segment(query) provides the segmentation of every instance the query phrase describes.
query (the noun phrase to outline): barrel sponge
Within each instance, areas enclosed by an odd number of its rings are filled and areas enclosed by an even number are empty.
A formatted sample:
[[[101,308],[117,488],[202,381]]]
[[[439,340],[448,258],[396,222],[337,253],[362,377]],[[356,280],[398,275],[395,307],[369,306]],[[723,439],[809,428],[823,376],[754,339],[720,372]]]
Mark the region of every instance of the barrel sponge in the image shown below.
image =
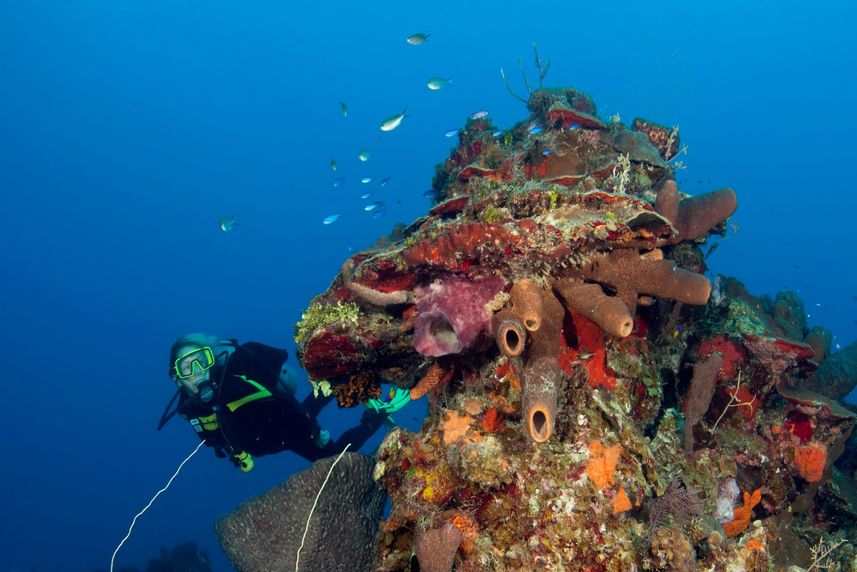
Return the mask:
[[[445,276],[429,285],[417,289],[416,300],[417,316],[414,326],[414,348],[422,355],[434,357],[462,353],[479,348],[491,329],[491,315],[486,306],[503,288],[505,283],[502,278],[496,276],[474,279],[452,276]]]
[[[642,257],[634,249],[622,249],[603,254],[593,255],[588,264],[581,269],[582,276],[586,279],[608,285],[615,289],[618,295],[626,304],[631,315],[635,315],[638,296],[642,294],[679,301],[687,304],[700,305],[706,304],[711,291],[711,284],[705,276],[679,268],[671,260],[654,260]]]
[[[586,284],[564,281],[555,283],[555,287],[567,304],[593,321],[609,334],[616,337],[623,338],[630,334],[634,325],[634,319],[625,303],[619,297],[607,295],[599,284],[586,283]]]
[[[332,457],[317,461],[309,468],[288,478],[284,483],[244,503],[215,523],[215,530],[219,543],[238,572],[270,572],[295,570],[296,557],[315,498],[321,490],[300,554],[300,570],[344,570],[345,562],[349,571],[369,571],[374,561],[376,537],[386,498],[385,491],[371,478],[375,462],[373,457],[348,451],[335,465],[323,490],[322,485],[336,458]]]

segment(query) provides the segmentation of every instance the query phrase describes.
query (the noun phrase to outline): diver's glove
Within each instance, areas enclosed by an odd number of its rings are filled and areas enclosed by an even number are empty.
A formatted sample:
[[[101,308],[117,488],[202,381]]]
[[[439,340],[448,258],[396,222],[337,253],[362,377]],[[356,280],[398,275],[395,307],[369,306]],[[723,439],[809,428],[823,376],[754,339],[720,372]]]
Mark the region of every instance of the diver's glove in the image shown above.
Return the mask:
[[[248,472],[253,469],[254,465],[254,461],[253,456],[246,452],[247,451],[243,451],[237,454],[236,454],[231,457],[233,464],[243,472]]]
[[[411,401],[409,389],[405,389],[394,387],[392,393],[389,398],[389,402],[381,399],[369,399],[365,404],[367,408],[376,412],[388,414],[388,416],[400,410]]]
[[[323,448],[331,441],[330,433],[326,430],[322,428],[319,432],[318,436],[313,439],[313,443],[319,448]]]

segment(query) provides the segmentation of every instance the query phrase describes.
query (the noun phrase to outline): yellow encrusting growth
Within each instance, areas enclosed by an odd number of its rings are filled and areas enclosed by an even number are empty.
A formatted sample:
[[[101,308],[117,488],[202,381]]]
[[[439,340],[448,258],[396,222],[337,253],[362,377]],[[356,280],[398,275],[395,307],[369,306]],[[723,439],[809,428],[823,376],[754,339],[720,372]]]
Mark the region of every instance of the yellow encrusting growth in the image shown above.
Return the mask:
[[[344,303],[340,301],[334,305],[317,302],[312,303],[302,315],[301,320],[297,323],[294,341],[299,344],[308,339],[320,328],[334,323],[341,322],[356,324],[360,310],[359,306],[352,302]]]

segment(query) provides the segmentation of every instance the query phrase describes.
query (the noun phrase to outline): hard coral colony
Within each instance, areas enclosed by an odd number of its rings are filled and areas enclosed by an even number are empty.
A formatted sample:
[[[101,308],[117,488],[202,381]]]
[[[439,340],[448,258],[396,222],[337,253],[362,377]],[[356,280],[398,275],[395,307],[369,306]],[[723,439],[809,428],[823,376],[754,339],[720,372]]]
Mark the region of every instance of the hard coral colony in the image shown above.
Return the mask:
[[[315,298],[298,334],[299,358],[313,381],[325,379],[358,401],[374,394],[369,385],[387,382],[429,396],[430,413],[420,433],[394,429],[379,448],[375,476],[393,500],[391,514],[381,523],[372,570],[424,570],[771,570],[786,564],[808,567],[856,561],[854,542],[835,543],[854,532],[857,514],[854,478],[839,468],[854,463],[853,447],[843,456],[857,416],[833,397],[825,395],[814,374],[830,350],[816,334],[811,346],[799,299],[786,297],[779,308],[749,295],[735,279],[719,278],[713,297],[699,245],[712,233],[721,233],[738,202],[731,188],[691,197],[678,190],[671,161],[678,149],[678,132],[638,118],[631,127],[599,120],[593,100],[575,89],[539,89],[528,100],[531,116],[500,136],[488,117],[471,118],[459,133],[459,145],[438,169],[433,183],[438,202],[430,212],[374,247],[350,257],[328,290]],[[669,511],[676,491],[693,491],[694,509]],[[811,549],[820,540],[837,547],[820,563]],[[736,494],[718,498],[726,483],[734,483]],[[646,517],[658,505],[658,519]]]

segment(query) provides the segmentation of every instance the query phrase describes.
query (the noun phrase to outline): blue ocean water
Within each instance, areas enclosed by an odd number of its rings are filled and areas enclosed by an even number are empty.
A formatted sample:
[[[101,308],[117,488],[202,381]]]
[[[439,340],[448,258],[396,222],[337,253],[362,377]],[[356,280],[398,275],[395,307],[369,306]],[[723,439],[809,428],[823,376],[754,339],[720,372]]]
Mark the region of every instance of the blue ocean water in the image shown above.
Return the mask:
[[[443,136],[477,110],[487,110],[498,125],[508,127],[527,116],[524,105],[507,94],[498,72],[504,66],[516,91],[524,92],[517,58],[534,80],[532,42],[551,66],[546,85],[576,87],[592,94],[603,118],[618,113],[627,124],[637,115],[680,129],[688,150],[679,188],[693,194],[731,185],[738,194],[737,233],[710,258],[712,271],[738,277],[758,296],[785,288],[800,292],[812,325],[825,325],[842,347],[857,339],[857,258],[853,249],[855,117],[857,43],[851,29],[857,10],[851,2],[788,1],[539,3],[530,7],[518,2],[329,3],[158,1],[80,2],[6,0],[0,4],[0,294],[4,467],[0,474],[0,569],[83,572],[105,567],[133,517],[198,442],[191,430],[179,419],[156,433],[157,420],[174,389],[166,375],[169,344],[183,332],[204,331],[293,349],[294,324],[312,296],[326,289],[346,255],[424,213],[435,164],[446,159],[454,141]],[[116,563],[141,567],[162,547],[192,539],[208,552],[217,571],[230,569],[211,532],[214,518],[308,465],[290,453],[261,459],[246,476],[203,450],[140,521]],[[322,419],[334,434],[357,420],[357,410],[338,417],[332,406]],[[426,407],[419,402],[396,416],[399,423],[418,428]],[[379,122],[407,107],[408,116],[397,130],[383,134]],[[424,85],[431,76],[452,77],[452,85],[432,92]],[[410,46],[403,39],[416,31],[432,34],[424,46]],[[386,203],[385,215],[375,218],[362,207],[375,199]],[[218,228],[218,219],[236,214],[238,225],[226,234]],[[370,161],[357,160],[362,148],[371,149]],[[340,112],[340,100],[350,107],[347,119]]]

